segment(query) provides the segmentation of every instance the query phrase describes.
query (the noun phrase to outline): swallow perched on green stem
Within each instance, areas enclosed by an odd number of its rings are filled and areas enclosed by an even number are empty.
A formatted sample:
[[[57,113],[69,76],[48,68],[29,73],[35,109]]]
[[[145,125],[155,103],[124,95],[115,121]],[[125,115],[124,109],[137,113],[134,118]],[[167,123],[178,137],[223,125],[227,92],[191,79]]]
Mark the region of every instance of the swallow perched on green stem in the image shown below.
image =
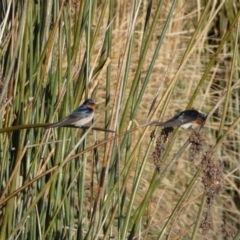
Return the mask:
[[[96,105],[92,99],[88,99],[84,101],[84,103],[75,110],[65,118],[62,120],[56,123],[54,123],[46,127],[47,128],[63,127],[68,126],[82,127],[88,123],[93,120],[94,116],[94,112],[95,106]]]

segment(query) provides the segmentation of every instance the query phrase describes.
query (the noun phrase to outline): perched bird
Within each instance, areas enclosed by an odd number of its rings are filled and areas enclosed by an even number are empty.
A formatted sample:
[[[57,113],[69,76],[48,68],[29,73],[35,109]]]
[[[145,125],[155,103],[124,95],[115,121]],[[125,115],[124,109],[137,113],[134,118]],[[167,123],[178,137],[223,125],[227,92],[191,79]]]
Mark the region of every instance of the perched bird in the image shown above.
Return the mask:
[[[172,118],[164,122],[159,122],[155,124],[158,126],[160,126],[165,128],[170,127],[180,126],[182,128],[186,129],[192,126],[193,123],[196,123],[200,125],[203,125],[206,120],[206,118],[208,117],[201,113],[196,110],[186,110],[181,112]]]
[[[86,99],[84,103],[75,110],[72,113],[62,120],[56,123],[54,123],[46,127],[47,128],[63,127],[68,126],[82,127],[83,126],[90,122],[92,119],[93,121],[95,104],[92,99]]]

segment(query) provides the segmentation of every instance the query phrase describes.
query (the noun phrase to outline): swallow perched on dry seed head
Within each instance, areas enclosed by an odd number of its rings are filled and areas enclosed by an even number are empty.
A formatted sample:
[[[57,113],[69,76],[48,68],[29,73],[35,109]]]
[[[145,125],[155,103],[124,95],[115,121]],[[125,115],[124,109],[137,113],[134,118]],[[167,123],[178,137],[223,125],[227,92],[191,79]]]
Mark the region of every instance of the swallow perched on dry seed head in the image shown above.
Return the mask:
[[[196,124],[202,125],[205,123],[207,116],[202,113],[201,113],[196,110],[186,110],[181,112],[172,118],[164,122],[159,122],[155,124],[158,126],[160,126],[165,128],[170,127],[180,126],[182,128],[187,129],[191,127],[193,123],[198,123]]]

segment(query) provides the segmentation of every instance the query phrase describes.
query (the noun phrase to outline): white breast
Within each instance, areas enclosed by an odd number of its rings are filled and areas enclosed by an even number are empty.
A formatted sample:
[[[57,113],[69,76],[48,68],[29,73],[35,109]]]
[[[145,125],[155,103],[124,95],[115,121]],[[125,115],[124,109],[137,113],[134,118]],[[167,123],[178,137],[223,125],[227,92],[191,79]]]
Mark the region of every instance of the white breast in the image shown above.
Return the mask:
[[[81,126],[85,125],[91,121],[92,121],[93,117],[94,117],[94,113],[92,114],[91,114],[87,117],[79,120],[72,124],[77,127],[81,127]]]
[[[181,128],[187,129],[194,123],[191,122],[189,123],[188,123],[181,125]]]

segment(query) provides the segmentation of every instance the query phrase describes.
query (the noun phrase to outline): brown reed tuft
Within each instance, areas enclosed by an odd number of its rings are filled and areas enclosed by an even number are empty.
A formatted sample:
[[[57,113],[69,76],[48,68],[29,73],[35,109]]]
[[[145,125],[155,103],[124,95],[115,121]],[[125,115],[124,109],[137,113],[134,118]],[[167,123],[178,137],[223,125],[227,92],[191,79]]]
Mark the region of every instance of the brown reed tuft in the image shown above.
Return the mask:
[[[204,135],[199,132],[192,130],[191,134],[189,138],[189,142],[191,143],[190,148],[189,156],[189,160],[192,166],[196,156],[196,155],[200,153],[203,149],[203,144],[205,140],[204,139]]]
[[[159,174],[160,174],[161,167],[162,163],[162,155],[165,150],[164,142],[165,144],[168,140],[170,143],[172,136],[173,128],[171,127],[167,127],[169,128],[163,128],[161,132],[156,141],[156,146],[152,154],[154,164]]]
[[[201,164],[201,166],[203,169],[202,182],[204,186],[205,193],[207,198],[206,203],[207,204],[205,217],[202,222],[201,225],[201,229],[202,227],[204,233],[208,231],[209,229],[213,229],[213,224],[212,220],[211,211],[214,199],[218,196],[221,191],[223,187],[224,178],[223,175],[223,164],[221,160],[215,161],[214,158],[214,150],[211,146],[209,149],[203,157]]]
[[[223,222],[221,226],[221,231],[224,237],[224,239],[229,240],[233,239],[235,235],[235,234],[231,227],[227,224],[225,219],[223,219]]]

